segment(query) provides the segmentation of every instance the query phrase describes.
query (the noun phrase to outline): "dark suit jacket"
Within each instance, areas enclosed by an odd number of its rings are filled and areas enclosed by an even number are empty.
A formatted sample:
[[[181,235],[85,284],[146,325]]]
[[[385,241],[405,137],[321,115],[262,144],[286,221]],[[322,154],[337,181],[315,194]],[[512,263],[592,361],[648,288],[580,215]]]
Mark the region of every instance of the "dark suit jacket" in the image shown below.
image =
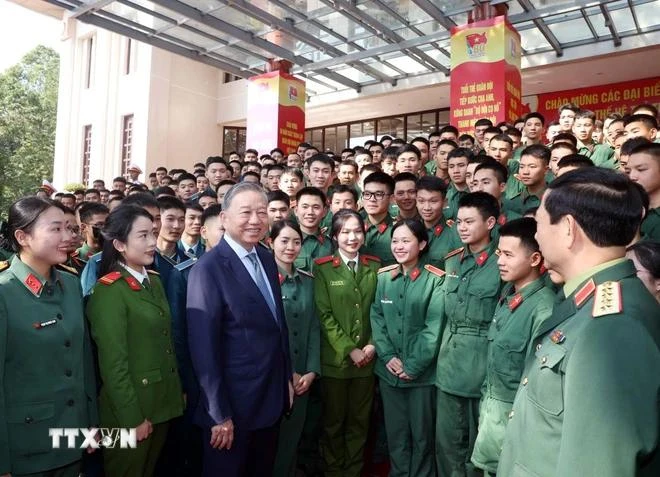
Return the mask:
[[[194,420],[198,425],[207,428],[231,418],[236,425],[247,431],[273,426],[288,408],[288,382],[292,376],[292,368],[289,356],[288,332],[286,327],[276,264],[271,254],[263,246],[257,246],[257,252],[266,272],[277,305],[277,322],[273,317],[265,300],[239,257],[223,239],[215,248],[205,254],[191,270],[188,283],[187,304],[188,339],[193,367],[200,384],[200,397]]]

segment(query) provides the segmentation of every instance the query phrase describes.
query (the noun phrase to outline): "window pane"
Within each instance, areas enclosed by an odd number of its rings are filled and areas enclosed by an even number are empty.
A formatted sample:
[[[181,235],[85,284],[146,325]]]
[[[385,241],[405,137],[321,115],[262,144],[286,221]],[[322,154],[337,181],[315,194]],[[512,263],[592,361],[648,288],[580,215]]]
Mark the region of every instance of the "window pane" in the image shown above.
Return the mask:
[[[337,127],[329,127],[325,129],[325,137],[323,147],[323,152],[329,151],[336,152],[337,150],[336,141],[337,137],[336,131]]]
[[[334,152],[338,154],[340,153],[342,149],[346,148],[348,144],[348,126],[337,126],[337,135],[336,148]]]
[[[353,148],[354,147],[363,144],[362,135],[362,123],[356,123],[350,125],[350,140],[349,147]]]
[[[312,142],[311,144],[317,148],[317,149],[322,150],[323,146],[322,142],[323,134],[323,129],[316,129],[312,131]]]
[[[426,113],[422,115],[422,136],[428,136],[429,134],[437,129],[436,119],[436,115],[435,111],[430,113]]]
[[[402,138],[404,129],[404,122],[403,117],[397,117],[393,118],[389,118],[378,120],[378,137],[381,138],[385,135]]]
[[[422,131],[421,116],[422,115],[417,114],[413,115],[408,115],[406,119],[407,121],[407,135],[406,140],[409,141],[414,138],[421,135]]]

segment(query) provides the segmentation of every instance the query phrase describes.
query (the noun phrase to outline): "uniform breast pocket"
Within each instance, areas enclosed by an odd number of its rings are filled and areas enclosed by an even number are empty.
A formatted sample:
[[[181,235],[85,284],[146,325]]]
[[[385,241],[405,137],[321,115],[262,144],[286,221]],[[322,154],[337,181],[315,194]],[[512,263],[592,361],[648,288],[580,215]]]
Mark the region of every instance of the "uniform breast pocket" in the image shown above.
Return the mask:
[[[557,416],[563,412],[563,379],[561,366],[566,354],[566,350],[562,347],[558,346],[553,346],[549,349],[544,349],[547,345],[536,352],[534,364],[529,368],[529,372],[527,388],[527,395],[530,402],[543,411],[552,415]]]
[[[52,443],[48,433],[48,429],[51,425],[55,415],[54,402],[46,402],[44,403],[35,403],[8,407],[6,411],[10,446],[13,452],[17,452],[22,455],[28,454],[35,454],[48,451],[52,449]]]
[[[519,378],[524,368],[526,343],[523,339],[519,342],[495,342],[492,344],[494,353],[493,360],[495,363],[495,371],[500,374],[515,378]]]
[[[147,371],[139,372],[135,372],[135,382],[137,390],[138,398],[142,411],[147,414],[156,406],[158,395],[158,383],[162,382],[162,376],[160,368]]]

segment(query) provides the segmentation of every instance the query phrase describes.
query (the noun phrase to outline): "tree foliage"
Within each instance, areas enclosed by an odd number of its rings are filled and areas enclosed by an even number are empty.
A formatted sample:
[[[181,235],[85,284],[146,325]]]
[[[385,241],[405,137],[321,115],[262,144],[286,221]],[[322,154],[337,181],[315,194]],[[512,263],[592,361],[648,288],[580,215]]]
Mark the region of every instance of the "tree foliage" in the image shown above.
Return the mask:
[[[54,156],[59,69],[59,57],[56,51],[44,46],[38,46],[23,57],[20,62],[0,74],[0,213],[4,215],[12,202],[23,196],[35,193],[43,179],[52,180]]]

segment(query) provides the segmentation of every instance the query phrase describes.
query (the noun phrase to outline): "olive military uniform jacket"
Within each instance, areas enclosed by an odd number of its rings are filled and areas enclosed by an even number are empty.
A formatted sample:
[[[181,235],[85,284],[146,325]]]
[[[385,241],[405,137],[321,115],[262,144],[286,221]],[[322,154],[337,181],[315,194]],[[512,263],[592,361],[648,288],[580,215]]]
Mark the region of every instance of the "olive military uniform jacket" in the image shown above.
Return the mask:
[[[371,322],[373,338],[378,357],[375,367],[375,374],[389,385],[399,387],[433,386],[435,381],[435,368],[444,314],[444,294],[442,288],[445,272],[430,265],[412,269],[406,276],[398,264],[379,269],[376,296],[371,308]],[[414,380],[409,381],[400,379],[389,372],[385,366],[393,357],[398,357],[403,363],[403,371]]]
[[[71,464],[82,458],[82,437],[77,442],[77,448],[67,449],[66,438],[60,438],[61,449],[53,449],[49,428],[87,428],[97,424],[96,389],[91,344],[85,323],[80,285],[76,277],[65,272],[54,271],[49,281],[40,276],[15,256],[10,266],[5,262],[0,266],[3,270],[0,274],[0,474],[31,474]]]
[[[578,282],[573,290],[565,285],[554,308],[552,316],[539,327],[532,340],[533,354],[527,361],[522,380],[511,412],[497,474],[507,476],[615,477],[660,476],[660,455],[658,451],[660,370],[660,306],[636,276],[632,261],[621,259],[606,263],[569,282]]]
[[[101,424],[106,427],[136,427],[146,419],[155,424],[167,421],[182,414],[183,406],[182,392],[171,333],[170,309],[160,280],[156,272],[149,271],[149,285],[142,285],[125,269],[119,268],[99,279],[90,296],[87,306],[87,315],[91,326],[92,336],[97,346],[102,386],[100,394],[100,414]]]
[[[323,257],[315,261],[314,295],[316,307],[321,326],[321,371],[323,376],[334,378],[353,378],[370,376],[373,372],[373,362],[362,368],[357,368],[349,356],[350,352],[356,348],[362,348],[371,342],[370,309],[374,299],[377,281],[376,273],[380,264],[378,258],[361,254],[355,276],[343,261],[338,252],[333,256]]]
[[[365,241],[363,246],[361,252],[378,258],[384,266],[394,264],[395,260],[392,254],[390,245],[391,239],[391,229],[393,225],[393,220],[389,214],[378,224],[373,225],[364,209],[361,213],[365,222]]]
[[[660,241],[660,207],[656,207],[658,208],[649,209],[646,216],[641,225],[641,233],[643,238],[647,240],[651,240]]]

